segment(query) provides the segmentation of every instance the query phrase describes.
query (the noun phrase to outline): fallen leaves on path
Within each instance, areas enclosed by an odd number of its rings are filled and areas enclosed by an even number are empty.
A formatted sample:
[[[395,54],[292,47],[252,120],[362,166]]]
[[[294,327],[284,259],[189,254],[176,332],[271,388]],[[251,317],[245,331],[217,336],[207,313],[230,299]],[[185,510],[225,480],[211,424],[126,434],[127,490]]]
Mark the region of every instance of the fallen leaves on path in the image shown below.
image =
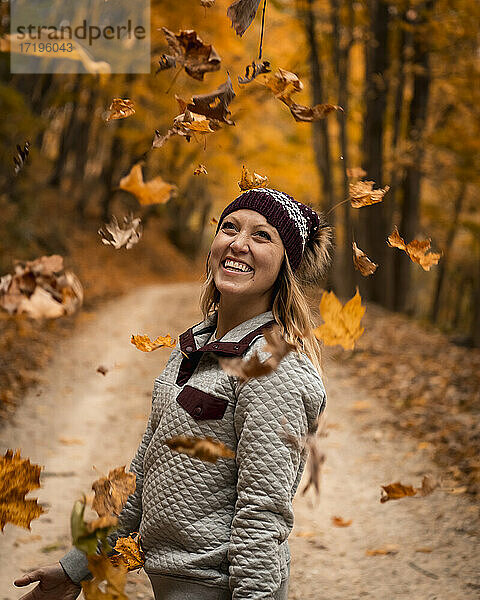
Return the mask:
[[[353,520],[352,519],[346,520],[339,516],[332,516],[332,524],[337,527],[348,527],[352,524]]]
[[[394,544],[389,544],[377,549],[366,549],[366,556],[375,556],[388,555],[397,554],[399,550],[399,546]]]
[[[356,294],[343,306],[333,292],[324,292],[319,305],[320,313],[325,323],[313,330],[314,335],[328,346],[341,345],[347,350],[354,348],[356,340],[363,334],[364,328],[360,326],[360,322],[365,312],[366,307],[361,305],[361,298],[357,287]]]
[[[95,481],[92,485],[95,495],[92,505],[92,509],[96,511],[99,516],[106,516],[112,514],[119,515],[128,498],[128,496],[134,492],[136,487],[136,477],[133,473],[125,472],[125,466],[121,466],[110,471],[107,477],[103,477]]]
[[[176,452],[183,453],[207,462],[216,463],[217,459],[221,457],[233,459],[236,453],[222,443],[208,436],[204,438],[199,438],[188,436],[177,436],[165,441],[169,448]]]
[[[114,548],[117,553],[109,557],[111,561],[114,565],[123,565],[130,571],[141,568],[144,564],[145,560],[145,556],[140,544],[140,536],[137,532],[135,532],[126,537],[118,539]]]
[[[388,238],[388,246],[395,247],[404,250],[411,260],[421,266],[424,270],[429,271],[432,266],[436,265],[441,257],[441,253],[428,252],[431,240],[429,239],[421,241],[414,239],[406,245],[403,239],[399,234],[397,227],[395,226],[393,231]]]
[[[150,352],[162,347],[171,348],[175,348],[176,344],[176,339],[172,338],[170,334],[168,334],[165,336],[158,336],[155,340],[151,341],[148,335],[134,335],[132,334],[130,342],[135,345],[138,349],[144,352]]]
[[[421,487],[417,488],[397,482],[380,487],[382,487],[380,502],[384,503],[390,500],[394,500],[412,496],[420,496],[424,497],[430,495],[439,485],[438,481],[427,475],[424,475],[422,482]]]
[[[21,458],[19,449],[15,453],[9,448],[3,457],[0,457],[0,529],[2,533],[7,522],[28,529],[32,520],[37,518],[46,511],[37,503],[37,499],[25,499],[26,494],[40,487],[40,474],[42,467],[31,463],[29,459]]]

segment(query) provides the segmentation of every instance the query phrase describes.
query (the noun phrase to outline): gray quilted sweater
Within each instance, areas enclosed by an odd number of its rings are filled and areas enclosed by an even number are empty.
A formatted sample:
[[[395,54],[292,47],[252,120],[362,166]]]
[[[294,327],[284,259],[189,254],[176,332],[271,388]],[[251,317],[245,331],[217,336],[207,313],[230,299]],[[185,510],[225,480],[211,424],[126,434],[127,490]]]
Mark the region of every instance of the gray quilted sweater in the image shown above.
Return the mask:
[[[163,371],[155,380],[152,398],[152,409],[144,435],[130,468],[137,476],[136,492],[130,496],[120,517],[119,536],[139,530],[146,557],[145,572],[180,577],[231,590],[233,600],[270,600],[287,574],[290,557],[287,539],[293,525],[292,501],[305,465],[307,451],[288,441],[288,434],[299,437],[314,431],[316,419],[325,406],[326,395],[321,378],[305,354],[290,353],[281,362],[276,371],[243,384],[220,368],[215,355],[249,357],[256,349],[262,361],[270,355],[262,351],[265,342],[261,329],[273,325],[273,313],[269,311],[243,322],[220,339],[208,342],[216,326],[217,312],[181,335]],[[215,465],[171,451],[164,441],[176,435],[208,436],[221,441],[236,452],[236,460],[220,458]],[[74,581],[81,581],[88,573],[84,554],[74,549],[61,560],[62,566]]]

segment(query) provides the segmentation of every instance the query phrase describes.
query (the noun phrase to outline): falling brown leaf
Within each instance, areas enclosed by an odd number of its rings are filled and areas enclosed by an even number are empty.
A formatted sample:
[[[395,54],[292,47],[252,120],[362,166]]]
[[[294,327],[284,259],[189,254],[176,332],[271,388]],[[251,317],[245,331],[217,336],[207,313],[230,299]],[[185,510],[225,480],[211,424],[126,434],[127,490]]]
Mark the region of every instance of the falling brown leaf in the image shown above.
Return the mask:
[[[114,549],[118,554],[110,556],[111,562],[115,565],[123,564],[130,571],[141,568],[144,564],[145,560],[145,556],[140,544],[140,535],[136,532],[127,537],[117,539]]]
[[[187,102],[177,96],[175,96],[183,113],[176,116],[173,121],[173,125],[164,136],[156,129],[152,147],[155,148],[160,148],[172,137],[176,135],[184,137],[188,143],[195,132],[204,135],[209,133],[213,133],[223,126],[217,119],[208,119],[204,115],[196,114],[186,108]]]
[[[83,593],[86,600],[128,600],[128,596],[124,592],[127,574],[127,568],[123,565],[114,566],[107,556],[103,554],[98,555],[97,554],[88,555],[88,567],[93,576],[93,580],[85,580],[81,582]]]
[[[2,533],[7,522],[28,529],[32,520],[37,518],[46,511],[37,503],[37,499],[24,499],[27,493],[40,487],[40,474],[42,467],[31,463],[29,459],[21,459],[19,449],[15,453],[10,448],[0,460],[0,529]]]
[[[336,516],[332,516],[332,522],[334,526],[339,527],[348,527],[352,524],[353,520],[352,519],[346,520],[345,521],[342,517]]]
[[[71,315],[80,307],[83,301],[83,288],[77,277],[70,270],[64,270],[63,259],[60,255],[41,256],[33,261],[25,261],[15,260],[15,273],[3,276],[0,280],[0,307],[6,310],[9,314],[24,313],[33,318],[57,318],[66,314]]]
[[[118,523],[118,517],[111,515],[106,515],[85,523],[88,533],[92,533],[99,529],[103,529],[112,527],[116,527]]]
[[[355,268],[360,271],[363,276],[368,276],[374,273],[378,266],[375,262],[374,264],[361,249],[359,249],[355,242],[352,243],[353,253],[353,260]]]
[[[195,169],[193,174],[196,175],[202,175],[200,174],[208,175],[208,173],[205,165],[203,164],[199,164],[197,168]]]
[[[373,191],[374,181],[359,181],[349,183],[350,199],[350,203],[353,208],[358,208],[374,204],[382,201],[385,195],[390,188],[389,185]]]
[[[130,99],[115,98],[110,105],[108,110],[105,116],[105,121],[108,122],[114,120],[125,118],[135,114],[134,103]]]
[[[125,472],[125,466],[121,466],[110,471],[107,477],[103,477],[95,481],[92,485],[95,495],[92,505],[92,509],[95,510],[100,517],[107,516],[112,514],[119,515],[128,498],[128,496],[134,492],[136,487],[136,478],[134,474]]]
[[[370,549],[366,550],[366,555],[369,556],[387,555],[392,554],[397,554],[399,550],[399,546],[394,544],[388,544],[384,546],[384,547],[376,549]]]
[[[306,106],[294,103],[294,102],[289,103],[285,102],[289,107],[292,114],[296,121],[305,122],[314,122],[326,118],[331,112],[338,111],[344,112],[341,106],[330,104],[318,104],[311,107]]]
[[[96,372],[100,373],[105,376],[109,369],[102,365],[101,365],[97,368]]]
[[[270,65],[270,61],[265,60],[260,63],[257,63],[254,61],[245,67],[245,76],[243,77],[238,76],[238,80],[239,84],[246,84],[252,82],[257,76],[271,72]]]
[[[218,220],[214,217],[212,217],[209,222],[209,225],[214,226],[218,224]]]
[[[221,457],[235,459],[235,452],[228,448],[223,443],[208,436],[205,438],[198,438],[186,436],[177,436],[164,442],[173,450],[180,453],[183,453],[207,462],[216,463],[217,459]]]
[[[352,168],[347,168],[346,173],[347,171],[347,177],[353,179],[359,179],[365,177],[368,173],[363,169],[359,167],[354,167]]]
[[[314,486],[317,498],[320,498],[320,482],[321,470],[326,458],[325,454],[320,450],[318,437],[315,435],[306,435],[306,446],[308,450],[307,469],[308,479],[301,493],[304,495],[311,486]]]
[[[243,191],[256,188],[266,187],[268,183],[268,176],[262,176],[256,173],[251,174],[244,164],[242,167],[241,179],[238,183],[239,188]]]
[[[202,115],[208,118],[231,125],[236,124],[227,117],[231,114],[227,107],[236,96],[231,81],[229,74],[226,82],[221,85],[213,92],[200,95],[193,96],[192,101],[186,106],[191,112]]]
[[[129,215],[123,217],[123,227],[120,227],[116,217],[112,216],[111,222],[104,225],[106,232],[101,227],[97,232],[102,238],[102,243],[108,245],[112,245],[116,250],[124,246],[127,250],[133,247],[139,241],[143,231],[140,217],[135,218],[131,212]]]
[[[201,7],[202,6],[206,8],[210,8],[215,4],[215,0],[200,0]]]
[[[420,265],[424,270],[429,271],[432,266],[436,265],[441,257],[441,253],[426,252],[430,249],[430,238],[426,240],[420,241],[415,239],[406,244],[401,236],[399,234],[398,229],[395,225],[393,232],[388,236],[388,245],[405,251],[412,261]]]
[[[30,146],[30,142],[26,140],[23,150],[18,143],[16,147],[17,151],[17,155],[14,155],[13,159],[14,163],[14,175],[16,176],[19,172],[24,166],[29,153]]]
[[[162,347],[175,348],[176,343],[176,339],[171,337],[169,333],[165,336],[158,336],[154,341],[150,341],[149,336],[135,335],[131,335],[131,343],[135,345],[138,349],[144,352],[150,352]]]
[[[160,203],[163,204],[167,202],[176,191],[176,186],[167,183],[159,176],[147,182],[144,183],[141,165],[136,163],[132,168],[128,175],[122,178],[119,184],[119,188],[136,196],[141,205],[147,205]]]
[[[435,479],[429,475],[425,475],[422,480],[421,487],[416,489],[419,496],[425,496],[429,495],[439,486],[439,482]]]
[[[252,378],[257,378],[266,375],[275,370],[282,359],[289,352],[295,349],[295,346],[287,342],[280,333],[280,329],[277,324],[268,329],[264,330],[263,334],[267,342],[262,350],[271,354],[265,361],[261,362],[256,350],[248,360],[243,359],[238,357],[234,358],[227,358],[217,357],[221,368],[229,374],[236,376],[243,382],[245,382]]]
[[[242,36],[253,21],[257,12],[260,0],[236,0],[227,8],[227,16],[232,22],[232,26],[237,34],[237,35]]]
[[[366,308],[361,305],[361,298],[357,287],[356,295],[343,306],[333,292],[324,292],[319,305],[320,313],[325,323],[313,330],[314,335],[321,340],[327,345],[331,346],[339,344],[346,350],[354,348],[355,341],[363,334],[364,328],[360,326],[360,322],[365,312]]]
[[[176,35],[165,27],[161,27],[173,55],[162,55],[157,72],[174,67],[178,64],[184,67],[186,73],[196,80],[203,81],[205,73],[216,71],[220,69],[221,59],[211,44],[205,44],[197,34],[195,30],[180,30]]]

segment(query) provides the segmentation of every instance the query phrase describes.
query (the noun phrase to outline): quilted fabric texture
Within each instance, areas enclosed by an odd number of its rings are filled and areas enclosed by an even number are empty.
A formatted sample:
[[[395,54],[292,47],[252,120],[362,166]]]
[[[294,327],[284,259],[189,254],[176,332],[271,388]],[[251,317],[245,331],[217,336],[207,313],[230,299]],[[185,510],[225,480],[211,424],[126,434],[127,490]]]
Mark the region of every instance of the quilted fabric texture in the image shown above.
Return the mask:
[[[144,435],[130,468],[137,476],[137,489],[130,497],[120,517],[119,535],[140,531],[146,557],[145,570],[149,573],[175,575],[231,590],[233,600],[272,600],[283,579],[287,576],[290,557],[287,539],[293,525],[292,501],[305,466],[306,452],[288,440],[288,434],[299,437],[314,431],[316,419],[325,406],[326,395],[321,378],[305,354],[289,353],[271,374],[242,384],[221,369],[214,352],[204,352],[188,380],[182,386],[175,383],[183,357],[179,343],[172,352],[164,370],[155,380],[152,398],[152,409]],[[214,464],[174,452],[164,442],[175,435],[209,436],[222,442],[237,453],[235,460],[221,458]],[[201,392],[198,413],[191,414],[176,401],[185,384],[228,403],[222,418],[201,418]],[[221,338],[221,342],[239,342],[244,336],[272,319],[272,312],[268,311],[241,324]],[[207,344],[216,324],[216,312],[191,329],[197,350]],[[71,578],[79,577],[84,567],[78,554],[73,551],[60,561]],[[270,356],[262,350],[266,340],[260,332],[243,356],[247,358],[256,350],[262,360]]]

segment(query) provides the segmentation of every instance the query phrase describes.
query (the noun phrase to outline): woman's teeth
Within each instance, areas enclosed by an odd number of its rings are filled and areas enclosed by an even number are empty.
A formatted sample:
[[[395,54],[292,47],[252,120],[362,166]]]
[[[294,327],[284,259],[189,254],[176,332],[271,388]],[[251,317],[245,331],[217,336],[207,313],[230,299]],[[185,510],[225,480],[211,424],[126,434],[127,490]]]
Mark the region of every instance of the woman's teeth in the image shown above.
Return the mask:
[[[242,263],[237,262],[235,261],[227,260],[223,262],[223,265],[227,270],[239,272],[249,272],[253,270],[248,266]]]

